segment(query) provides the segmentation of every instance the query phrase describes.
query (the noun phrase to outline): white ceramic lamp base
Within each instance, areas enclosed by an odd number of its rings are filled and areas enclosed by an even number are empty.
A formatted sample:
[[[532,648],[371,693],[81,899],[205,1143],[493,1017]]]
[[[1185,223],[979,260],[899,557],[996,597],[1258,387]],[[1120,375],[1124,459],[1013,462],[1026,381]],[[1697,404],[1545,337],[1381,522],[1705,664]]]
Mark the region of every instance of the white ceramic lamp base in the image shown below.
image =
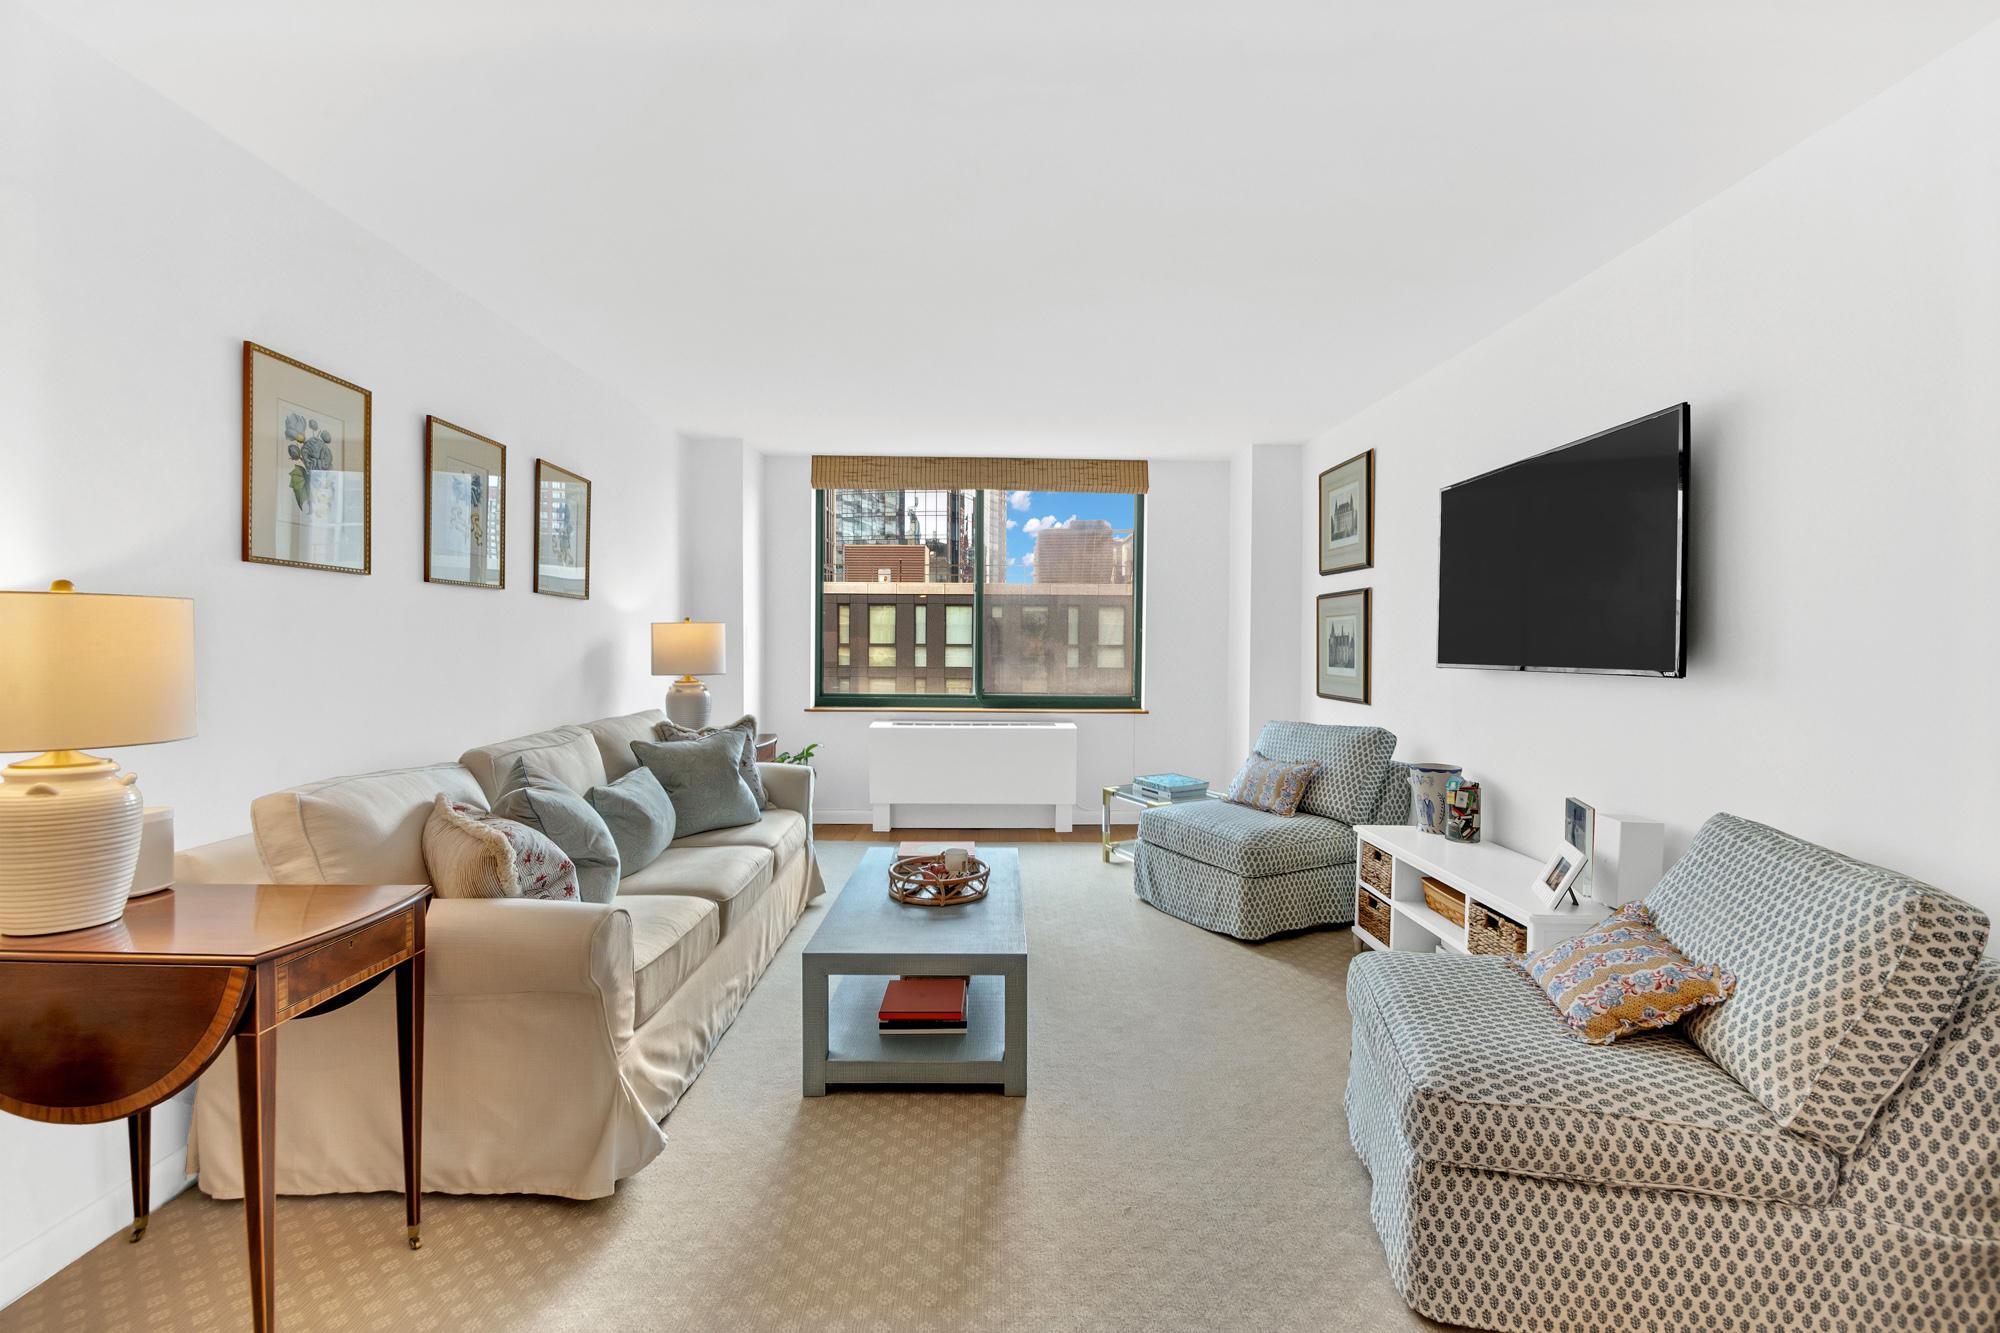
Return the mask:
[[[119,777],[119,765],[109,760],[62,767],[8,766],[0,783],[0,935],[43,935],[103,925],[121,917],[134,882],[143,828],[143,801],[133,773]]]
[[[670,721],[686,729],[699,730],[708,724],[712,707],[711,696],[705,684],[691,677],[685,677],[671,684],[666,696],[665,710]]]

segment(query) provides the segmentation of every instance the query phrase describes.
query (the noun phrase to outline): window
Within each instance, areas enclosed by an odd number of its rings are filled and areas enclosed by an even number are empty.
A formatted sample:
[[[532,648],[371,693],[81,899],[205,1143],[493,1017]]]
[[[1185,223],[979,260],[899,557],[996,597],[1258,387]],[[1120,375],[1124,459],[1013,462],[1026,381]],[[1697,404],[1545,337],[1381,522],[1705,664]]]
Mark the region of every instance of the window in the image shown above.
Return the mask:
[[[818,490],[819,704],[882,708],[893,696],[942,704],[937,695],[958,696],[957,703],[996,708],[1133,708],[1139,703],[1144,496],[1135,494],[986,490],[884,491]],[[865,656],[852,648],[865,624]]]

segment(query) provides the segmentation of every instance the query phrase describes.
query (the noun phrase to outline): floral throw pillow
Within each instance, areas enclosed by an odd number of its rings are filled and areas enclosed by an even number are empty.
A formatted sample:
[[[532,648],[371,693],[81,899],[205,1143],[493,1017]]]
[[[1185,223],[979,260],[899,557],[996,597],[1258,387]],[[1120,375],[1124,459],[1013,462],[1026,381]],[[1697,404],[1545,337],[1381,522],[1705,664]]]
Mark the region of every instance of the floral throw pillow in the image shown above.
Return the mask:
[[[551,839],[536,830],[438,794],[423,833],[423,850],[434,890],[440,898],[500,898],[523,897],[572,902],[581,902],[575,867]]]
[[[1590,933],[1564,941],[1525,960],[1512,962],[1552,1001],[1577,1040],[1592,1044],[1610,1044],[1622,1035],[1669,1026],[1701,1006],[1723,1004],[1735,986],[1737,977],[1717,966],[1696,964],[1681,954],[1655,925],[1643,902],[1622,907]]]
[[[1314,761],[1281,761],[1271,759],[1254,750],[1230,786],[1226,801],[1287,817],[1294,815],[1310,783],[1322,766]]]

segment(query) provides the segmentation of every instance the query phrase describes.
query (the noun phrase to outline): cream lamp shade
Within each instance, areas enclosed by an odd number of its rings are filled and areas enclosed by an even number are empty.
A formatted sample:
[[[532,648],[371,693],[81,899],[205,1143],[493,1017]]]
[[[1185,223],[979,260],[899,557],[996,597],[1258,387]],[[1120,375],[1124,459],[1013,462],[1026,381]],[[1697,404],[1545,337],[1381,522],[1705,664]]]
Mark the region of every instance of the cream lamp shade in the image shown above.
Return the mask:
[[[141,842],[143,803],[133,773],[119,777],[119,765],[81,750],[180,740],[195,734],[193,604],[188,599],[75,593],[67,581],[58,581],[49,592],[0,592],[0,752],[47,751],[38,757],[9,764],[0,779],[0,934],[48,934],[102,925],[121,916],[133,886]]]
[[[60,589],[49,592],[0,592],[0,752],[77,750],[165,742],[196,734],[193,605],[190,599],[77,593]]]
[[[681,675],[669,688],[664,707],[671,722],[690,731],[705,728],[713,705],[708,690],[695,676],[726,674],[726,624],[713,622],[697,623],[687,619],[677,623],[656,623],[652,625],[652,675]]]
[[[677,623],[656,623],[652,625],[652,674],[692,676],[726,674],[726,625],[722,623],[699,623],[685,620]]]

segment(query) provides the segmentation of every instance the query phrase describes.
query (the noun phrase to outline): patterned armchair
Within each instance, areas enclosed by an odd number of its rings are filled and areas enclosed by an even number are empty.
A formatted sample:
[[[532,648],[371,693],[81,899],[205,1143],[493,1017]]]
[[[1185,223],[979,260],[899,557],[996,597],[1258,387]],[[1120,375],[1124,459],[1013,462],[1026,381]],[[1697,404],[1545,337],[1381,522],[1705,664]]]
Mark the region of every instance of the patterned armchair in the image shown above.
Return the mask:
[[[1348,978],[1354,1038],[1346,1100],[1352,1143],[1373,1177],[1371,1208],[1394,1280],[1412,1309],[1437,1320],[1485,1329],[1577,1333],[1605,1330],[1964,1330],[1992,1328],[2000,1314],[2000,960],[1980,957],[1990,927],[1979,910],[1938,890],[1737,817],[1717,814],[1646,901],[1660,927],[1685,953],[1738,974],[1733,998],[1672,1028],[1596,1048],[1572,1041],[1538,988],[1500,958],[1374,953],[1354,959]]]
[[[1287,818],[1214,799],[1149,809],[1140,818],[1134,872],[1135,893],[1153,906],[1204,928],[1248,940],[1320,925],[1350,925],[1355,920],[1356,824],[1403,824],[1409,815],[1408,767],[1391,761],[1397,738],[1385,729],[1272,721],[1260,733],[1256,749],[1270,759],[1319,762],[1322,768],[1301,799],[1299,813]]]

